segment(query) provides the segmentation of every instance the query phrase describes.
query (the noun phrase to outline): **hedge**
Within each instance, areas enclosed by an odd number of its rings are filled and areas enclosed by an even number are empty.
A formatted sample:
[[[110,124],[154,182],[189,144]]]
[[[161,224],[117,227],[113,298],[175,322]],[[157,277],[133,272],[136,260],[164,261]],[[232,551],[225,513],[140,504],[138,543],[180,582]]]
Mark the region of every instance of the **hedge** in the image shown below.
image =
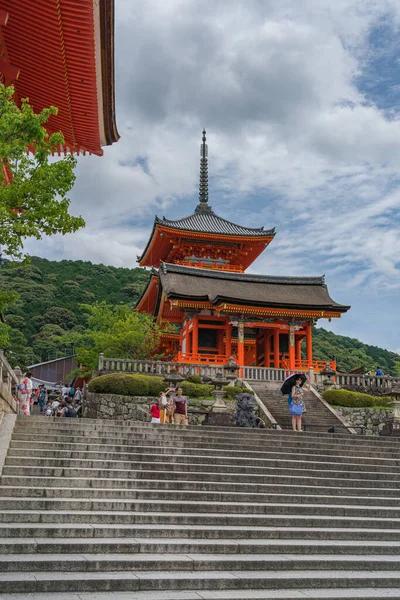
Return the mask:
[[[165,381],[160,377],[141,375],[117,374],[111,374],[103,375],[95,378],[90,381],[88,388],[90,392],[101,393],[130,396],[158,396],[159,392],[166,388]]]
[[[187,381],[191,383],[198,384],[202,384],[202,378],[200,375],[192,374],[194,375],[189,375],[186,380]]]
[[[224,397],[229,399],[231,400],[235,400],[237,395],[239,395],[243,393],[254,394],[254,391],[249,389],[238,386],[225,386],[224,389]]]
[[[188,396],[190,400],[190,398],[206,398],[211,396],[211,393],[215,386],[210,385],[193,383],[187,380],[185,380],[179,383],[178,387],[182,388],[183,395]]]
[[[330,404],[334,406],[350,407],[355,408],[384,406],[390,407],[390,398],[386,397],[381,397],[379,398],[363,393],[340,389],[341,390],[335,389],[333,390],[326,390],[323,394],[323,398]]]

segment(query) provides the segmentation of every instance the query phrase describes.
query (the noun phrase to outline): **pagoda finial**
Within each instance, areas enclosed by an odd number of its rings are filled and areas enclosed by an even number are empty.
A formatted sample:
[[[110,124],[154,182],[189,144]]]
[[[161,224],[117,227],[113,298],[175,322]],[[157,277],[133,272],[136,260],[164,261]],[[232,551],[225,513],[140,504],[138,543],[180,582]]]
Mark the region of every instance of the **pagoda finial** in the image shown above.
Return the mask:
[[[202,143],[200,149],[200,172],[199,195],[199,203],[196,209],[196,213],[202,213],[211,212],[211,208],[208,204],[208,146],[206,143],[206,131],[207,130],[203,129],[202,134]]]

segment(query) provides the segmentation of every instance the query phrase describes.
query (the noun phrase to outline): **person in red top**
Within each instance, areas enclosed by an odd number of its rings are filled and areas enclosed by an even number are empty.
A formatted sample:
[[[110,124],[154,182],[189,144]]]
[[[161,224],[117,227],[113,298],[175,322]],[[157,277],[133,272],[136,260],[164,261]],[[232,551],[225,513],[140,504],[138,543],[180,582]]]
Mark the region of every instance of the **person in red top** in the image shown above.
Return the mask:
[[[160,423],[160,410],[159,405],[157,400],[155,400],[150,409],[150,414],[152,418],[150,423]]]

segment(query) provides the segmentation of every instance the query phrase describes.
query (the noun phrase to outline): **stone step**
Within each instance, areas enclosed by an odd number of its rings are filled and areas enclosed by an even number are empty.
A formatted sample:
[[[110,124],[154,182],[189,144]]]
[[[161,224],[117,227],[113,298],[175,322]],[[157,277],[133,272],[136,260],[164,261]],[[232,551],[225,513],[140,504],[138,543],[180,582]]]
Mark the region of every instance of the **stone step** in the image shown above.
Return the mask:
[[[41,477],[63,477],[75,479],[81,478],[90,479],[147,479],[151,478],[169,480],[197,480],[221,482],[264,483],[311,485],[329,485],[334,481],[342,487],[379,488],[397,488],[398,480],[392,476],[382,479],[375,473],[336,471],[322,472],[323,476],[319,475],[319,471],[310,476],[304,475],[300,469],[282,470],[271,469],[270,471],[264,469],[258,473],[247,474],[239,471],[234,473],[221,469],[213,469],[212,465],[207,465],[207,470],[194,468],[184,470],[172,469],[158,470],[149,466],[149,470],[141,469],[132,470],[128,469],[121,470],[113,469],[70,468],[62,467],[55,468],[45,467],[34,467],[27,465],[21,467],[5,465],[3,469],[3,475],[13,475],[25,478],[30,476]],[[305,468],[306,473],[310,472]]]
[[[244,470],[248,473],[257,473],[263,470],[270,470],[279,471],[286,469],[306,472],[310,471],[341,472],[345,470],[346,474],[359,473],[373,474],[379,478],[387,476],[400,481],[400,467],[396,465],[371,464],[360,462],[352,462],[352,458],[345,461],[336,461],[308,460],[302,457],[288,458],[241,458],[226,456],[204,456],[200,454],[196,456],[147,454],[134,454],[130,460],[119,459],[88,458],[82,457],[71,451],[60,453],[61,457],[31,457],[15,456],[12,449],[7,455],[5,464],[9,466],[24,466],[28,463],[29,467],[63,467],[109,469],[135,469],[149,466],[153,464],[173,470],[187,467],[191,470],[202,469],[235,472]]]
[[[272,445],[265,444],[255,448],[249,445],[247,448],[239,444],[213,444],[212,449],[208,443],[200,443],[193,445],[184,442],[181,446],[176,445],[175,449],[178,454],[197,455],[200,449],[202,455],[226,455],[228,449],[230,456],[250,456],[261,457],[289,455],[291,456],[299,450],[305,456],[323,457],[327,460],[331,458],[349,458],[345,447],[338,449],[325,444],[320,448],[315,444],[308,447],[298,437],[284,443],[280,442]],[[171,454],[171,449],[167,442],[151,444],[137,442],[123,445],[111,444],[75,443],[59,443],[31,440],[11,440],[10,447],[14,455],[26,455],[26,450],[32,450],[34,455],[45,455],[51,452],[62,452],[67,451],[118,454],[145,453]],[[349,448],[352,452],[352,460],[364,460],[372,464],[380,462],[384,464],[400,464],[400,455],[392,451],[381,452],[376,450],[372,452]]]
[[[275,527],[291,527],[300,526],[304,527],[357,528],[373,529],[374,528],[385,529],[400,528],[400,518],[388,517],[346,516],[334,516],[327,511],[328,515],[314,514],[276,514],[269,512],[254,514],[246,514],[222,512],[218,513],[196,513],[184,512],[148,511],[144,512],[134,511],[97,511],[71,510],[68,506],[67,510],[48,510],[44,511],[26,510],[22,512],[18,510],[1,510],[0,515],[0,524],[15,523],[48,524],[52,523],[67,524],[94,524],[98,525],[111,524],[117,525],[150,524],[162,524],[179,525],[183,522],[187,525],[206,525],[210,528],[232,525],[254,527],[267,527],[272,521]]]
[[[322,504],[327,505],[342,503],[346,505],[381,507],[380,508],[389,506],[391,510],[398,508],[390,505],[393,498],[386,496],[349,496],[333,494],[322,495],[303,493],[301,490],[294,488],[292,493],[264,493],[248,491],[222,491],[183,489],[168,489],[161,487],[121,489],[51,487],[45,487],[42,483],[39,487],[2,485],[0,491],[4,500],[12,497],[16,499],[27,498],[31,500],[39,498],[62,499],[74,498],[77,503],[90,499],[101,500],[112,499],[116,501],[124,500],[131,501],[136,499],[140,500],[185,501],[192,501],[196,500],[218,502],[274,503]]]
[[[302,452],[301,458],[293,458],[294,454],[287,451],[278,452],[274,451],[254,453],[240,454],[227,456],[224,450],[196,450],[189,451],[185,449],[180,450],[176,449],[176,455],[171,457],[170,448],[149,448],[145,451],[126,451],[112,452],[104,450],[83,450],[62,448],[61,444],[59,449],[45,449],[38,447],[28,449],[33,451],[30,456],[40,459],[46,457],[51,453],[51,457],[57,460],[71,458],[75,460],[129,461],[146,461],[167,457],[175,462],[206,462],[211,458],[216,465],[226,462],[248,465],[253,464],[259,466],[272,461],[279,461],[279,464],[304,462],[311,465],[316,464],[344,464],[353,466],[360,465],[370,467],[370,470],[400,471],[400,458],[388,458],[382,459],[374,457],[364,457],[352,456],[350,460],[348,455],[331,455]],[[8,458],[18,459],[16,458],[26,459],[27,448],[19,448],[11,447],[8,452]]]
[[[385,453],[389,457],[399,458],[400,454],[399,446],[395,443],[380,444],[375,441],[381,439],[371,436],[354,436],[361,442],[355,445],[353,437],[341,438],[336,438],[336,434],[332,434],[325,438],[319,439],[306,432],[299,432],[287,431],[285,436],[277,437],[270,433],[263,435],[261,439],[251,438],[244,438],[242,442],[239,436],[223,439],[216,436],[209,438],[200,435],[192,436],[183,434],[178,436],[158,435],[149,436],[144,434],[128,435],[107,434],[95,435],[91,432],[68,431],[62,431],[56,434],[48,433],[35,434],[34,439],[38,444],[52,443],[67,444],[83,443],[88,446],[120,445],[124,446],[137,445],[149,445],[153,446],[173,444],[177,447],[189,445],[197,447],[197,443],[212,450],[217,448],[226,449],[261,450],[265,449],[284,448],[290,449],[294,447],[302,449],[338,449],[342,452],[361,451],[370,456],[374,456],[376,452]],[[12,442],[19,441],[31,442],[33,438],[29,432],[20,433],[14,432]],[[352,443],[346,443],[349,439]]]
[[[135,538],[140,537],[170,539],[178,538],[215,540],[236,539],[245,539],[314,540],[388,541],[400,541],[400,530],[393,527],[387,528],[354,526],[348,527],[342,527],[337,523],[333,527],[326,526],[322,523],[311,528],[300,521],[294,527],[287,524],[281,530],[279,526],[223,525],[216,527],[210,527],[206,524],[165,524],[164,522],[155,524],[143,524],[139,523],[131,524],[46,523],[16,522],[12,523],[0,523],[0,538],[62,538],[66,539],[89,538]]]
[[[370,541],[342,540],[338,541],[326,540],[307,540],[247,539],[196,539],[180,538],[176,539],[150,538],[120,538],[114,539],[106,538],[44,539],[10,538],[2,538],[0,546],[0,554],[8,555],[17,554],[48,554],[52,557],[57,554],[88,554],[95,555],[119,553],[133,554],[137,553],[176,554],[182,553],[230,555],[243,554],[312,555],[326,554],[333,555],[350,555],[365,556],[400,555],[400,544],[396,541]]]
[[[44,592],[127,591],[190,590],[239,590],[244,589],[281,590],[283,581],[286,589],[329,588],[340,589],[372,587],[400,588],[400,571],[348,571],[345,578],[341,570],[312,571],[297,570],[284,572],[276,571],[175,571],[155,571],[123,571],[102,573],[90,572],[44,573],[35,571],[22,573],[0,573],[0,593]]]
[[[238,481],[234,482],[229,481],[225,482],[214,479],[206,480],[198,480],[189,478],[180,480],[176,478],[172,479],[121,478],[117,479],[110,478],[93,478],[57,476],[48,477],[34,476],[3,475],[0,479],[0,484],[8,489],[17,487],[21,488],[28,487],[39,489],[57,490],[66,486],[72,488],[89,492],[99,493],[103,490],[107,494],[111,493],[113,489],[121,493],[126,492],[127,494],[136,489],[213,492],[238,492],[247,494],[256,493],[274,493],[319,495],[359,497],[365,499],[373,497],[384,497],[388,499],[388,503],[394,499],[398,499],[400,492],[398,488],[382,487],[378,481],[378,487],[351,487],[347,480],[345,486],[333,485],[328,485],[332,480],[328,480],[325,484],[317,479],[313,480],[315,485],[285,484],[278,479],[278,483],[250,483]]]
[[[319,556],[304,556],[300,554],[288,554],[284,555],[263,553],[251,554],[182,554],[143,553],[109,554],[41,554],[0,555],[0,573],[50,572],[92,572],[103,573],[121,571],[195,571],[273,571],[290,572],[293,568],[308,571],[330,570],[343,571],[371,570],[376,572],[381,571],[397,571],[400,580],[400,557],[396,555],[367,555],[369,556],[327,554]]]
[[[185,591],[115,592],[56,593],[24,594],[4,594],[1,600],[297,600],[301,599],[316,600],[348,600],[352,599],[375,600],[400,599],[400,588],[359,588],[337,589],[332,588],[316,589],[303,589],[299,591],[281,588],[280,590],[260,590],[240,589],[223,591],[213,590]]]
[[[68,507],[72,519],[79,512],[94,511],[93,512],[140,513],[152,512],[178,514],[184,513],[194,515],[198,513],[216,514],[223,513],[239,515],[245,513],[247,518],[253,515],[261,517],[263,514],[288,516],[293,515],[325,517],[324,516],[381,518],[390,519],[398,519],[400,525],[400,507],[394,506],[372,506],[337,504],[298,503],[295,498],[292,502],[261,502],[239,501],[233,502],[225,501],[210,501],[199,495],[196,500],[184,500],[183,498],[174,500],[158,498],[128,500],[116,499],[92,499],[78,498]],[[3,513],[19,511],[29,515],[37,511],[53,512],[62,511],[65,506],[65,498],[56,498],[0,497],[0,505]]]
[[[15,434],[25,434],[29,430],[35,435],[41,435],[47,430],[54,435],[82,435],[86,433],[98,437],[104,435],[122,437],[131,437],[140,436],[141,438],[156,439],[168,436],[180,438],[197,437],[204,437],[211,440],[216,438],[220,440],[239,439],[247,439],[262,440],[266,438],[276,438],[280,439],[293,436],[293,432],[283,430],[238,428],[234,427],[223,429],[190,426],[186,427],[170,425],[152,425],[146,429],[146,424],[127,427],[90,426],[85,419],[74,421],[58,419],[58,425],[52,426],[48,419],[43,418],[43,424],[32,423],[29,427],[15,427]],[[308,431],[307,436],[312,440],[318,440],[321,436],[323,440],[335,440],[337,444],[341,439],[348,444],[355,444],[357,439],[367,440],[364,436],[352,435],[344,428],[330,433],[326,431]],[[390,443],[387,439],[373,438],[374,444],[384,446]],[[393,445],[398,447],[398,442],[393,442]]]

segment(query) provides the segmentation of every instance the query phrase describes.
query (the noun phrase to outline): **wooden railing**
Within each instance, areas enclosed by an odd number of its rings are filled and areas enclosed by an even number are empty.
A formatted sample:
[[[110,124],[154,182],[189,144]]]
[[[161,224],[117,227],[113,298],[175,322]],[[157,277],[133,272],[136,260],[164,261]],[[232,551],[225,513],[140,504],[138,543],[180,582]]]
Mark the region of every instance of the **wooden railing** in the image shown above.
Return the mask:
[[[378,376],[373,376],[361,375],[346,373],[337,373],[335,379],[335,383],[340,386],[347,386],[345,387],[354,386],[370,389],[375,389],[384,391],[389,390],[396,385],[400,385],[400,377]]]
[[[201,363],[214,364],[223,366],[227,363],[227,359],[225,355],[211,354],[200,354],[202,353],[195,354],[189,353],[179,352],[176,358],[178,362],[192,363],[203,364]]]
[[[302,371],[307,371],[311,367],[313,368],[314,372],[318,372],[325,369],[328,364],[333,370],[336,370],[336,361],[322,361],[316,360],[308,361],[304,359],[299,360],[297,359],[294,363],[294,369]],[[281,364],[282,368],[288,369],[290,364],[289,359],[285,357],[282,359]]]
[[[7,413],[18,413],[18,403],[16,400],[15,387],[19,382],[18,378],[1,350],[0,351],[0,411]]]

